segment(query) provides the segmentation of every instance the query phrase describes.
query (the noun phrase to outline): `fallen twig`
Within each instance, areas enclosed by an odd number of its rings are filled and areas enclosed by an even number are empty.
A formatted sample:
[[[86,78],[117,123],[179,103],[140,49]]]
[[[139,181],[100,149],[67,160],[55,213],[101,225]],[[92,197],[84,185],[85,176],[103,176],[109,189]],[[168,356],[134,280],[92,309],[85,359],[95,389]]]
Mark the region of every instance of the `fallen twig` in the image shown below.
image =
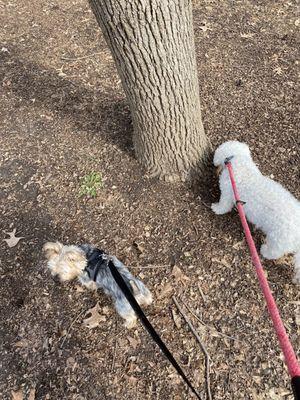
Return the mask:
[[[217,330],[215,327],[207,325],[185,302],[184,302],[181,297],[181,301],[183,304],[187,309],[195,318],[196,319],[209,330],[213,330],[217,335],[222,336],[229,339],[234,340],[238,340],[238,339],[223,333]]]
[[[199,233],[197,228],[195,224],[193,222],[192,224],[193,226],[197,236],[199,236]]]
[[[180,306],[175,296],[171,296],[179,312],[182,316],[192,332],[200,346],[203,353],[204,353],[205,357],[206,378],[206,383],[207,395],[209,400],[212,400],[212,398],[210,386],[210,357],[207,351],[206,347],[202,342],[198,334],[190,321]]]
[[[66,334],[63,338],[61,343],[60,348],[62,348],[72,328],[75,323],[79,318],[82,315],[86,312],[86,310],[82,310],[76,317],[77,318],[74,318],[68,329]]]
[[[166,269],[170,266],[166,265],[148,265],[144,266],[130,266],[131,269],[158,269],[162,268]]]
[[[115,367],[115,363],[117,351],[118,342],[117,341],[117,337],[118,337],[116,334],[114,349],[113,359],[112,363],[111,372],[114,372]],[[116,325],[116,333],[117,331],[117,323]]]
[[[206,208],[211,209],[211,206],[209,205],[201,199],[200,195],[199,198],[200,201]]]
[[[93,53],[88,55],[77,57],[69,57],[63,56],[62,55],[61,60],[68,61],[75,61],[83,59],[92,57],[98,55],[102,54],[99,52],[95,52],[97,53]]]
[[[204,294],[200,286],[200,284],[198,281],[198,289],[202,298],[204,303],[206,302],[206,299]]]

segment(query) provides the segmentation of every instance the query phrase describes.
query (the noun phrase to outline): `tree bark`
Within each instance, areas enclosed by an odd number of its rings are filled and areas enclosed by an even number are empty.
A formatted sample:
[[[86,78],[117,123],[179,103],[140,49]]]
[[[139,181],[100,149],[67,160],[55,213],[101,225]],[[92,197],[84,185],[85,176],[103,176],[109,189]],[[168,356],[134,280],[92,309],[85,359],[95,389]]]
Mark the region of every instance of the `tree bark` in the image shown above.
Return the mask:
[[[204,132],[201,115],[194,41],[191,0],[89,0],[90,4],[114,58],[131,110],[134,130],[133,141],[137,158],[152,176],[157,176],[169,181],[186,180],[193,170],[200,170],[210,149],[209,142]]]

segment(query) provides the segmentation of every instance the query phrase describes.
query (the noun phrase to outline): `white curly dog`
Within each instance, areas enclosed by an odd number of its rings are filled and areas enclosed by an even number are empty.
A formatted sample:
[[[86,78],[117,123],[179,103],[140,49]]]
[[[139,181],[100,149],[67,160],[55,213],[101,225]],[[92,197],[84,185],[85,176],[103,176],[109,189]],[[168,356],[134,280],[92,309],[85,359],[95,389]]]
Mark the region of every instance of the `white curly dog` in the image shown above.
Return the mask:
[[[267,259],[278,259],[289,253],[295,254],[294,258],[295,270],[294,283],[300,284],[300,202],[280,184],[265,176],[261,173],[252,159],[249,148],[246,144],[236,141],[228,141],[219,146],[215,152],[213,161],[215,166],[222,169],[219,180],[221,195],[219,202],[212,204],[211,208],[217,214],[224,214],[230,212],[235,204],[234,196],[227,168],[225,166],[225,159],[232,156],[231,162],[238,190],[241,200],[245,201],[244,209],[247,219],[258,228],[262,230],[266,236],[266,243],[262,245],[260,251],[263,257]]]

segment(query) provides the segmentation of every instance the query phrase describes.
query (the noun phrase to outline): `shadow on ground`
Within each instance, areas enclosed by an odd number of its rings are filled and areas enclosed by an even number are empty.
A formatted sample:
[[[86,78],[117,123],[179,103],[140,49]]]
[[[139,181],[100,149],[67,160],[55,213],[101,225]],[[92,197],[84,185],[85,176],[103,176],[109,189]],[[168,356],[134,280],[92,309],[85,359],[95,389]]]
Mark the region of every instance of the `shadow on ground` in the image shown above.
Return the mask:
[[[89,89],[65,78],[59,75],[58,71],[45,69],[41,66],[24,60],[15,56],[20,52],[10,44],[11,54],[5,57],[0,70],[4,85],[16,95],[31,103],[33,107],[37,107],[47,109],[67,119],[76,126],[76,130],[82,130],[87,131],[93,134],[104,134],[106,139],[124,151],[133,156],[132,133],[133,132],[130,111],[125,99],[117,100],[112,96],[110,97],[100,89],[96,90]]]

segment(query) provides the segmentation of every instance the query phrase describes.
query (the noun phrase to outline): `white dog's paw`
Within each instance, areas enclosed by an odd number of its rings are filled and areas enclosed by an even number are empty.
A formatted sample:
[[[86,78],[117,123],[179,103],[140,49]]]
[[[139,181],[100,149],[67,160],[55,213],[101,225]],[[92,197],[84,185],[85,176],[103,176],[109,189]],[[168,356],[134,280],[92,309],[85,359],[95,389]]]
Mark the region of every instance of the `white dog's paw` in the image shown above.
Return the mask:
[[[269,244],[263,244],[260,249],[260,252],[262,256],[266,259],[271,260],[277,260],[284,256],[285,253],[284,252],[280,247],[272,246]]]
[[[211,208],[215,214],[220,215],[224,214],[225,213],[227,212],[221,207],[220,207],[219,203],[213,203],[211,206]]]
[[[269,259],[268,254],[268,248],[266,244],[262,244],[264,245],[261,245],[260,249],[260,253],[265,259]]]
[[[260,248],[260,253],[263,257],[264,258],[270,260],[274,260],[278,259],[281,255],[282,254],[277,254],[276,249],[272,249],[271,247],[266,244],[263,244]]]
[[[300,272],[296,272],[292,280],[292,282],[296,285],[300,285]]]

